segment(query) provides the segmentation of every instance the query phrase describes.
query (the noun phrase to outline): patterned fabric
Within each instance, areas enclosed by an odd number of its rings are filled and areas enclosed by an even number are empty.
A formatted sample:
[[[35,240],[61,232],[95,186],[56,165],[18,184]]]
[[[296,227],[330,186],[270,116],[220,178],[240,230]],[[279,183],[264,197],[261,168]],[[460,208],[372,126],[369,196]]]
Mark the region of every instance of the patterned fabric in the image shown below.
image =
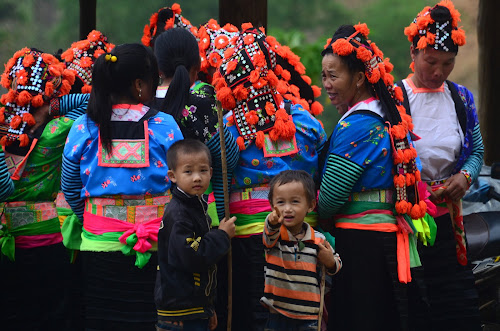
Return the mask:
[[[29,224],[50,220],[58,217],[57,211],[54,202],[45,202],[37,203],[22,201],[16,202],[4,203],[0,205],[2,210],[4,210],[2,217],[2,223],[6,225],[10,229],[12,229]]]
[[[26,156],[26,161],[24,169],[19,179],[14,181],[15,191],[6,201],[54,201],[60,188],[61,161],[61,155],[65,145],[66,137],[72,125],[73,121],[66,117],[60,117],[49,122],[44,129],[42,134],[30,154]]]
[[[159,113],[148,120],[149,149],[149,159],[151,166],[146,168],[118,168],[102,167],[98,165],[98,160],[95,156],[98,151],[98,129],[95,123],[85,115],[76,120],[68,136],[68,141],[64,150],[65,159],[80,164],[80,174],[83,187],[80,191],[81,200],[87,197],[96,197],[115,194],[126,194],[130,195],[166,192],[170,186],[170,182],[166,174],[167,170],[166,161],[166,152],[169,146],[182,137],[177,125],[171,116],[163,113]]]
[[[214,99],[208,98],[201,98],[195,92],[190,92],[190,96],[187,104],[182,112],[182,117],[176,120],[183,134],[184,138],[196,139],[206,143],[211,139],[218,129],[218,125],[217,108]],[[156,93],[156,97],[152,105],[152,108],[164,111],[161,107],[162,99],[165,98],[168,88],[163,87],[159,87]]]
[[[387,128],[384,123],[383,119],[375,114],[369,113],[359,114],[355,113],[345,118],[338,123],[333,132],[330,140],[329,155],[333,154],[339,156],[348,160],[360,167],[364,170],[363,174],[351,190],[354,192],[359,192],[374,189],[385,189],[393,187],[392,169],[393,165],[391,154],[391,143]],[[370,103],[376,104],[380,102],[375,100]]]
[[[133,224],[148,221],[146,220],[158,218],[163,216],[164,207],[170,200],[170,194],[166,195],[160,194],[159,195],[129,196],[92,197],[86,200],[86,204],[85,211],[94,215],[102,216],[116,219],[128,222]]]
[[[326,135],[320,123],[310,114],[299,105],[292,105],[290,111],[296,128],[295,139],[298,152],[290,155],[280,157],[271,155],[266,157],[261,149],[254,144],[249,145],[244,151],[240,152],[240,157],[238,163],[238,167],[235,169],[231,191],[253,187],[268,183],[275,175],[284,170],[295,169],[301,169],[306,171],[312,175],[315,180],[319,180],[318,167],[318,155],[322,148],[326,140]],[[236,125],[226,124],[235,138],[241,137]],[[225,118],[233,115],[230,111]]]

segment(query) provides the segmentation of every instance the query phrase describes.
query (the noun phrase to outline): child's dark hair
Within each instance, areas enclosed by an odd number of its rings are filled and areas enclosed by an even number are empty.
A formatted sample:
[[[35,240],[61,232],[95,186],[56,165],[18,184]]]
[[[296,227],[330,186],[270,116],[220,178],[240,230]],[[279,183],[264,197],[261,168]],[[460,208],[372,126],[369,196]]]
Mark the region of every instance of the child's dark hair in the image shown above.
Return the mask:
[[[268,199],[272,206],[273,202],[273,192],[275,187],[278,186],[293,182],[297,182],[302,183],[307,201],[310,203],[316,199],[316,190],[314,180],[310,174],[303,170],[286,170],[279,173],[279,174],[272,178],[269,185],[269,192]]]
[[[172,77],[166,96],[164,99],[160,110],[172,115],[176,119],[181,118],[181,113],[188,101],[191,84],[189,73],[192,67],[199,68],[201,63],[198,45],[196,39],[188,30],[181,28],[174,28],[163,32],[156,39],[154,45],[154,51],[157,58],[160,71],[168,78]]]
[[[211,156],[210,151],[206,145],[199,140],[191,139],[184,139],[175,142],[167,151],[167,165],[170,170],[175,170],[178,165],[178,157],[180,153],[189,154],[206,153],[210,166],[212,166],[212,160]]]
[[[90,119],[94,121],[98,126],[102,143],[109,152],[111,149],[111,139],[112,135],[111,130],[110,121],[112,113],[112,105],[118,102],[120,98],[125,97],[132,100],[136,100],[136,96],[132,93],[132,87],[136,79],[140,79],[151,84],[152,91],[155,91],[158,85],[159,76],[157,63],[152,50],[138,43],[124,44],[116,46],[111,52],[107,58],[105,54],[101,55],[96,61],[93,68],[92,77],[92,89],[88,105],[87,113]]]

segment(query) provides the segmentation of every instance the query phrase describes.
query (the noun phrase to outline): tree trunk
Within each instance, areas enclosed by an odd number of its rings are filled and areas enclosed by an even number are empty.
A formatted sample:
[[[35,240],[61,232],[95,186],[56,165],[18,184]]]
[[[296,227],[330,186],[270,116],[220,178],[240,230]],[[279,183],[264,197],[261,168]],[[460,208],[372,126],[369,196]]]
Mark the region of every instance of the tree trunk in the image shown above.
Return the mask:
[[[225,25],[226,23],[230,23],[240,28],[242,23],[251,22],[256,27],[262,26],[267,29],[267,0],[219,0],[219,22],[221,26]]]
[[[96,0],[79,0],[80,8],[80,40],[86,39],[88,35],[92,30],[96,29]]]
[[[483,139],[485,147],[485,153],[484,160],[487,165],[491,165],[494,162],[500,162],[500,136],[499,132],[500,124],[500,111],[496,108],[500,106],[495,103],[496,94],[500,89],[500,67],[499,63],[500,55],[500,49],[497,44],[500,39],[500,30],[497,25],[498,14],[500,11],[500,1],[496,1],[480,0],[479,4],[478,19],[479,66],[479,117]]]

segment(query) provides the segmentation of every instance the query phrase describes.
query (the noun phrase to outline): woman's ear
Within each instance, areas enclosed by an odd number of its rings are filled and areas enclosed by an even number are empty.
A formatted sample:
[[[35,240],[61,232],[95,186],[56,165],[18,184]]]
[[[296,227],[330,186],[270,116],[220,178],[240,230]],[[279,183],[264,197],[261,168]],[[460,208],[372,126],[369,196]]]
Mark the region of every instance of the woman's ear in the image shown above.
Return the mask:
[[[413,62],[415,59],[416,54],[417,54],[413,45],[413,43],[410,47],[410,55]]]
[[[366,78],[365,73],[360,71],[355,74],[356,84],[356,85],[358,89],[362,87],[365,82]]]

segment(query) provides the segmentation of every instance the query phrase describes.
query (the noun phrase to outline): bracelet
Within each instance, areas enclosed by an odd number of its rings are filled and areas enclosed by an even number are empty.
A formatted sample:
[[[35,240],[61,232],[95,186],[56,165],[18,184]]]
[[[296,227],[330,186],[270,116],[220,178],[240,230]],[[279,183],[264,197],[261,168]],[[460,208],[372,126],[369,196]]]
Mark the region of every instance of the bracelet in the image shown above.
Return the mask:
[[[459,172],[462,173],[464,175],[467,181],[469,187],[470,187],[472,183],[472,179],[471,175],[467,170],[463,169]]]
[[[49,115],[54,116],[59,116],[60,106],[59,98],[55,97],[50,100]]]

